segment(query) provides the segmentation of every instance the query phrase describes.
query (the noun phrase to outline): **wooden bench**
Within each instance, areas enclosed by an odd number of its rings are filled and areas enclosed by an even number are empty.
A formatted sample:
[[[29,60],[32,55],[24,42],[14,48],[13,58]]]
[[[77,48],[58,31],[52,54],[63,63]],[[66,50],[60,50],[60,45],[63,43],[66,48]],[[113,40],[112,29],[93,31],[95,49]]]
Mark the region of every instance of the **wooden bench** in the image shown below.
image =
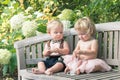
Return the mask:
[[[18,41],[14,43],[14,47],[16,48],[17,59],[18,75],[18,80],[120,80],[120,22],[107,22],[109,23],[104,23],[96,24],[96,26],[97,32],[95,37],[98,39],[99,45],[98,57],[105,60],[108,64],[112,66],[113,70],[109,72],[98,72],[87,74],[73,75],[65,74],[62,72],[55,73],[55,74],[50,76],[43,74],[35,74],[31,73],[31,71],[30,67],[34,67],[30,65],[37,64],[38,61],[45,59],[44,57],[43,59],[42,53],[44,46],[45,42],[51,39],[50,35],[44,34],[37,36],[29,38],[19,41]],[[64,38],[68,41],[70,48],[71,52],[71,54],[74,49],[79,39],[78,40],[77,34],[74,29],[75,28],[72,28],[64,32]]]

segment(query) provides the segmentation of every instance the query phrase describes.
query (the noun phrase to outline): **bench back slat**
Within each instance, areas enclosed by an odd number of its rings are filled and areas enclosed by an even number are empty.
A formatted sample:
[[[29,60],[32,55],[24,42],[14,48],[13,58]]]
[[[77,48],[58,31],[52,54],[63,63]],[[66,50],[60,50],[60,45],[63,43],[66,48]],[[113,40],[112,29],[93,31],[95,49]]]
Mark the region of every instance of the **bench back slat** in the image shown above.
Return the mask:
[[[118,41],[119,35],[118,37],[119,33],[117,30],[114,34],[114,58],[117,59],[119,55],[117,54],[119,53],[118,51],[119,49],[118,50],[119,46],[119,39]],[[117,50],[116,51],[116,49],[117,49]]]
[[[113,48],[112,44],[113,46],[113,32],[110,32],[108,33],[109,37],[107,41],[109,41],[108,48],[109,48],[108,51],[109,49],[108,54],[109,52],[108,57],[110,59],[112,59]]]
[[[37,44],[37,53],[39,58],[43,57],[42,56],[42,49],[41,51],[42,47],[42,44]]]

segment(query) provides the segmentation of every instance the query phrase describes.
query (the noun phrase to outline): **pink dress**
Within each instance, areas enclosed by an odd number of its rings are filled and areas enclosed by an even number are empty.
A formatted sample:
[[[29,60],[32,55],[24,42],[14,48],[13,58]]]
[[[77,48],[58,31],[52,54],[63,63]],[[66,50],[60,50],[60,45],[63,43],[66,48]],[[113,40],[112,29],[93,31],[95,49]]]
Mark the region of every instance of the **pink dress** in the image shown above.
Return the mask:
[[[95,67],[95,66],[99,65],[102,69],[98,71],[110,71],[112,69],[104,60],[96,58],[97,59],[84,60],[78,60],[78,59],[72,57],[72,55],[67,55],[62,58],[64,58],[64,62],[68,67],[72,68],[72,71],[73,69],[75,73],[75,70],[80,69],[81,74],[82,73],[86,72],[84,73],[89,73],[93,72],[93,71]],[[81,62],[80,66],[76,67],[78,62],[79,61],[79,62],[82,61]]]

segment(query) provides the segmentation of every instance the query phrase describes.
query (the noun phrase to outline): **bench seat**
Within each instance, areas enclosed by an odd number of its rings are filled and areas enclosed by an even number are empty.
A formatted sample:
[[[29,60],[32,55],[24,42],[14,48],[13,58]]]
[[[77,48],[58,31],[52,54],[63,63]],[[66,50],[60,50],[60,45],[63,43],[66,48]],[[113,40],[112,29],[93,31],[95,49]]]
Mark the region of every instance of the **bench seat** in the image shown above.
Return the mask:
[[[29,68],[29,70],[27,69],[23,69],[25,70],[21,70],[21,74],[24,78],[24,80],[120,80],[120,72],[115,70],[114,70],[107,72],[97,72],[86,74],[74,75],[66,74],[63,72],[56,73],[53,75],[47,76],[49,75],[39,74],[33,74]]]

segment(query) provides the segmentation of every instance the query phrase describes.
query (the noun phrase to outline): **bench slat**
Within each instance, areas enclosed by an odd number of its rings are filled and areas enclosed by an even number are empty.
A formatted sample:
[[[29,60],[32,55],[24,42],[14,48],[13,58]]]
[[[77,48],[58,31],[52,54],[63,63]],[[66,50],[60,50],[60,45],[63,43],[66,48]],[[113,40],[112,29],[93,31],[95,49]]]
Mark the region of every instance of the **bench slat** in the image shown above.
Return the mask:
[[[118,37],[118,32],[117,30],[114,34],[114,58],[117,59],[118,57],[118,50],[120,50],[116,48],[120,48],[118,46],[118,42],[119,40],[118,39],[119,35]],[[116,51],[116,49],[117,49],[117,50]]]
[[[37,53],[39,58],[42,58],[42,44],[38,43],[40,44],[37,44]]]

